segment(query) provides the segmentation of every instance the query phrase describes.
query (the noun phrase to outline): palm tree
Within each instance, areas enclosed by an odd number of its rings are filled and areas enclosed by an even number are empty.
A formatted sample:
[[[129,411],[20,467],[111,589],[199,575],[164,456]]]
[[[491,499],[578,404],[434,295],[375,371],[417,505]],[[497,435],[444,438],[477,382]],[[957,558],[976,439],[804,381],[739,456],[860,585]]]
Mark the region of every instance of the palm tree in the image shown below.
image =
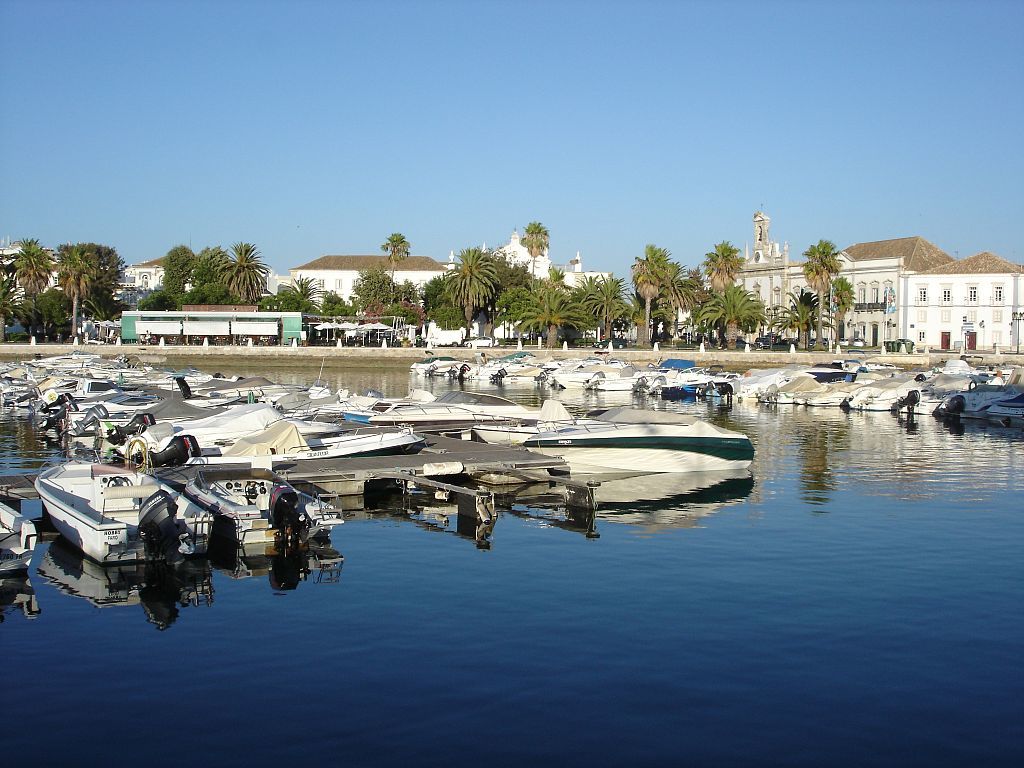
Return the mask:
[[[549,247],[549,231],[544,225],[539,222],[530,222],[526,227],[524,231],[524,236],[521,242],[531,256],[531,274],[536,280],[536,260]]]
[[[9,320],[14,318],[20,312],[19,289],[15,278],[0,272],[0,343],[6,342],[6,326]]]
[[[270,269],[264,264],[255,245],[248,243],[239,242],[234,244],[231,249],[231,253],[223,267],[223,279],[229,291],[248,303],[253,304],[258,303],[266,289],[266,277]]]
[[[820,350],[823,346],[823,328],[825,309],[825,296],[829,291],[833,277],[839,273],[841,266],[839,259],[839,252],[831,241],[822,239],[816,244],[809,247],[803,254],[807,260],[803,267],[803,272],[808,282],[816,291],[818,300],[818,305],[822,310],[818,312],[816,342],[814,346]]]
[[[801,289],[799,296],[789,292],[790,306],[782,311],[777,317],[775,323],[777,329],[797,332],[801,338],[801,343],[804,348],[809,348],[809,335],[818,314],[818,299],[815,293]]]
[[[397,265],[409,257],[411,245],[404,235],[396,232],[391,234],[385,242],[381,246],[381,250],[387,254],[387,259],[391,267],[391,280],[393,286],[394,284],[394,273]]]
[[[550,266],[548,271],[547,282],[552,285],[564,287],[565,283],[565,272],[554,265]]]
[[[727,337],[733,333],[733,329],[738,329],[746,333],[752,332],[765,323],[765,308],[761,300],[739,285],[730,285],[721,292],[713,294],[703,305],[698,313],[699,321],[707,325],[727,328]]]
[[[458,256],[460,262],[456,268],[447,274],[449,296],[455,304],[463,307],[467,333],[471,333],[473,315],[476,308],[486,303],[494,295],[497,285],[497,270],[491,255],[479,248],[469,248],[461,251]]]
[[[831,287],[832,303],[834,310],[836,320],[837,328],[842,328],[846,315],[854,308],[855,302],[854,286],[844,277],[839,277],[833,281]]]
[[[578,303],[574,302],[569,294],[559,286],[547,283],[542,285],[533,295],[531,303],[524,311],[520,321],[522,327],[528,329],[547,330],[547,346],[552,349],[557,343],[558,328],[565,325],[578,326],[586,322],[586,314]]]
[[[614,321],[629,314],[630,308],[624,297],[625,291],[625,281],[620,278],[609,277],[601,278],[596,284],[596,290],[587,294],[583,300],[583,306],[587,311],[595,313],[602,321],[604,326],[604,338],[609,339],[612,335]]]
[[[72,300],[72,336],[76,336],[78,332],[78,310],[81,301],[88,293],[95,275],[95,255],[76,245],[67,249],[62,253],[58,265],[58,282],[63,291]]]
[[[28,296],[34,296],[43,292],[50,284],[51,278],[55,265],[50,253],[40,246],[37,239],[27,239],[22,241],[21,248],[14,261],[15,274],[20,285]]]
[[[318,280],[310,277],[300,277],[295,280],[294,284],[287,286],[283,289],[285,292],[294,293],[303,303],[307,303],[319,310],[322,304],[323,293]]]
[[[695,279],[692,273],[676,262],[670,262],[665,277],[664,292],[668,301],[673,309],[673,336],[678,332],[678,318],[680,312],[692,312],[697,306],[701,286],[699,278]]]
[[[632,268],[632,278],[637,293],[644,302],[644,321],[643,332],[638,334],[638,343],[642,346],[650,344],[651,303],[660,293],[668,272],[670,252],[666,249],[658,247],[652,244],[647,244],[643,257],[637,257]]]
[[[714,250],[705,254],[703,269],[713,291],[720,292],[734,283],[737,275],[742,268],[744,260],[739,254],[739,250],[728,241],[724,241],[714,246]]]

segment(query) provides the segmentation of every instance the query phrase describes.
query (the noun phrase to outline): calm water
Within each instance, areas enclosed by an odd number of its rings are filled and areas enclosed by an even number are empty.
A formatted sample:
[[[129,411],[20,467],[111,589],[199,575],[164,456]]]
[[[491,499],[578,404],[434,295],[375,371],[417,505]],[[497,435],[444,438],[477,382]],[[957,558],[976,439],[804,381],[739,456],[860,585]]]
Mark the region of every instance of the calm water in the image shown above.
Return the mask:
[[[909,426],[886,414],[855,415],[739,404],[731,410],[693,404],[680,407],[749,434],[758,448],[751,478],[696,491],[682,477],[659,476],[608,487],[593,539],[556,510],[521,504],[499,517],[487,549],[456,531],[452,507],[353,514],[310,563],[251,558],[194,563],[185,571],[95,568],[54,542],[38,549],[30,578],[39,614],[29,621],[16,605],[5,609],[0,635],[6,652],[8,751],[35,765],[101,765],[131,760],[153,765],[657,765],[1011,765],[1024,761],[1024,519],[1022,430],[970,427],[958,435],[926,416]],[[21,418],[0,415],[0,468],[28,471],[52,454]],[[324,372],[337,385],[403,393],[411,382],[404,369]],[[281,369],[268,374],[279,380],[311,381],[317,371]],[[505,386],[511,398],[539,405],[538,389]],[[571,409],[630,400],[567,396]],[[8,603],[28,588],[4,584]]]

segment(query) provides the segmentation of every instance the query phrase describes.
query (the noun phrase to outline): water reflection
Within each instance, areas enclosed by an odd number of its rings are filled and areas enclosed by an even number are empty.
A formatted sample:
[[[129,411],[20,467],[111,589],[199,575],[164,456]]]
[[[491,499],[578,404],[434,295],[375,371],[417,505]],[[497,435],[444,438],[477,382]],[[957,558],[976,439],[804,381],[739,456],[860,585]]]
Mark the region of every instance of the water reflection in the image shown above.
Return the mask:
[[[34,619],[41,613],[33,587],[27,574],[23,573],[0,578],[0,624],[7,619],[7,615],[21,613],[26,619]]]
[[[204,559],[189,560],[175,565],[159,562],[125,564],[114,566],[102,566],[87,558],[80,552],[62,540],[57,539],[49,545],[38,567],[38,573],[64,594],[85,600],[99,608],[142,605],[147,620],[161,630],[167,629],[178,619],[181,610],[188,607],[209,606],[213,604],[213,589],[210,564]]]
[[[302,582],[323,583],[339,583],[344,559],[342,554],[332,546],[329,539],[311,539],[299,546],[278,550],[272,545],[252,545],[240,548],[218,539],[209,550],[210,562],[223,574],[233,579],[245,579],[257,577],[266,577],[272,590],[278,592],[295,590]]]

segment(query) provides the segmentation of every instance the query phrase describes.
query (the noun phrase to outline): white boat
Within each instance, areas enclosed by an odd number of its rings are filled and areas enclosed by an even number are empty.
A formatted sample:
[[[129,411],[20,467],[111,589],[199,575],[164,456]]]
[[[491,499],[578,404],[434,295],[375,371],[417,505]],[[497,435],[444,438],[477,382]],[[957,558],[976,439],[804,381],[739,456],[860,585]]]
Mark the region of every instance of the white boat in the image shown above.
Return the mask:
[[[572,471],[585,474],[598,473],[645,474],[649,473],[733,470],[747,468],[753,459],[754,447],[746,435],[725,430],[693,417],[667,411],[656,411],[623,407],[590,414],[586,420],[535,435],[524,441],[524,447],[549,455],[563,457]]]
[[[499,396],[477,392],[453,390],[428,403],[394,403],[378,409],[378,405],[363,411],[346,411],[345,420],[377,425],[441,426],[454,424],[470,426],[478,422],[512,419],[536,419],[536,412]]]
[[[502,445],[521,445],[528,439],[540,433],[571,425],[576,421],[562,403],[553,399],[546,399],[538,413],[535,421],[514,421],[479,424],[472,428],[473,438],[483,442]]]
[[[5,577],[10,574],[28,570],[34,549],[38,541],[38,534],[35,524],[7,505],[0,501],[0,576]]]
[[[55,528],[70,543],[99,563],[130,562],[151,559],[176,559],[182,554],[204,552],[212,513],[191,509],[187,525],[172,490],[152,477],[124,467],[73,460],[45,470],[38,475],[35,486]]]
[[[261,432],[238,440],[226,447],[216,446],[204,447],[197,444],[198,456],[194,448],[183,453],[174,449],[174,441],[186,442],[188,436],[178,435],[162,451],[146,453],[144,446],[139,446],[140,437],[130,439],[124,453],[135,463],[145,463],[154,467],[183,465],[179,458],[186,455],[186,465],[249,463],[253,466],[271,469],[284,462],[416,453],[425,446],[425,439],[408,428],[369,427],[349,430],[340,434],[321,438],[305,438],[293,422],[281,420]],[[142,451],[141,462],[136,453],[141,447]]]

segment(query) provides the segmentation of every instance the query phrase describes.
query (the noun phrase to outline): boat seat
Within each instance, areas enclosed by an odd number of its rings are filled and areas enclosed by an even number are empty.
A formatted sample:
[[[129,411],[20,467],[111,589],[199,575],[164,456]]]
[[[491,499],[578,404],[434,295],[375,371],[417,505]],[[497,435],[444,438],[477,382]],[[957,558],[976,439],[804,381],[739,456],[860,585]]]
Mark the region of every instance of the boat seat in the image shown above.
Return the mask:
[[[126,522],[138,522],[138,509],[141,501],[148,498],[161,487],[154,483],[144,483],[139,485],[108,486],[101,488],[101,513],[105,516],[120,519]]]

